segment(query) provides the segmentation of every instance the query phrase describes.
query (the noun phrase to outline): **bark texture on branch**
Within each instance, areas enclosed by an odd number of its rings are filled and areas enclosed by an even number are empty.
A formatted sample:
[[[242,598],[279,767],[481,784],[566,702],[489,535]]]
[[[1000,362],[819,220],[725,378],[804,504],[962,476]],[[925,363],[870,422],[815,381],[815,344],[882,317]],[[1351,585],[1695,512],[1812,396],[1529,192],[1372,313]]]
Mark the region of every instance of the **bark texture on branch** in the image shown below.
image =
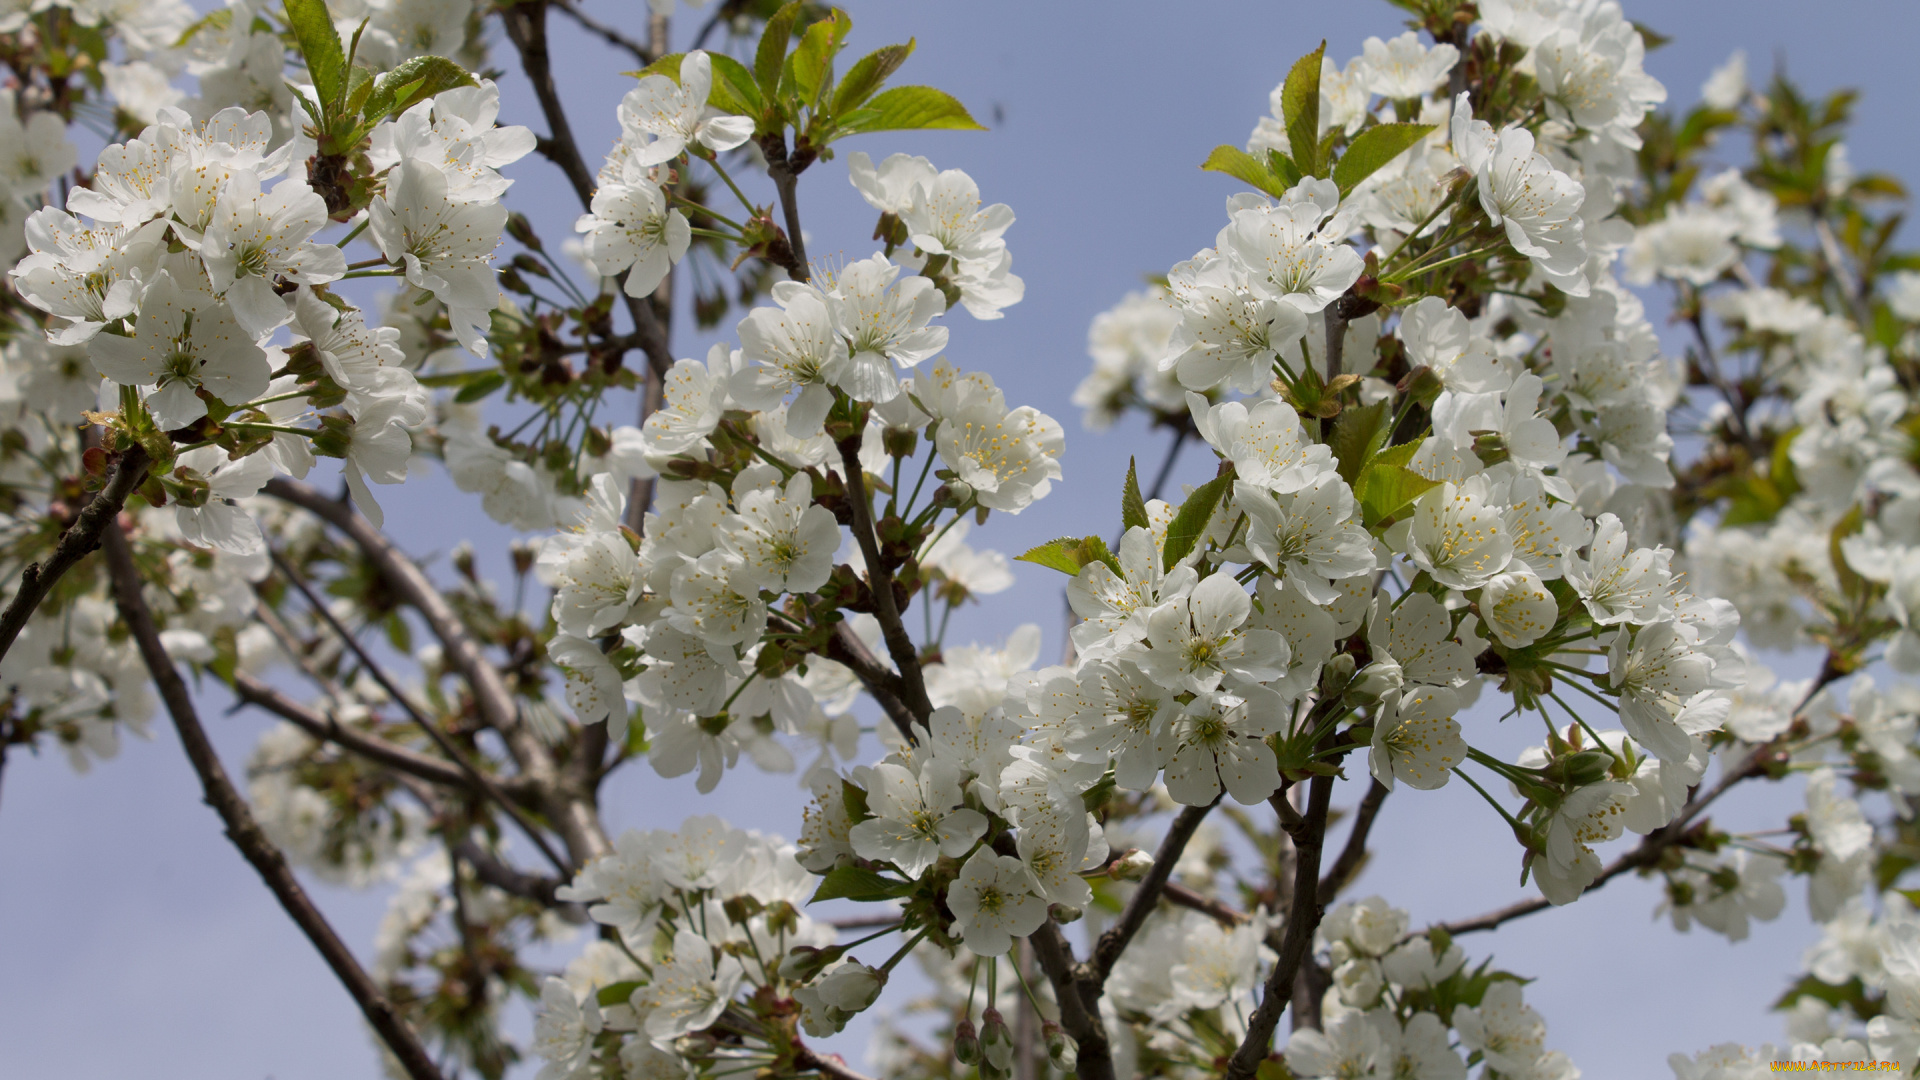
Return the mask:
[[[102,535],[116,603],[134,638],[202,786],[206,801],[219,815],[229,837],[334,972],[412,1080],[443,1080],[421,1041],[344,944],[298,882],[283,855],[266,836],[226,772],[204,730],[187,687],[162,642],[142,592],[142,583],[125,535],[113,524]]]
[[[72,525],[63,533],[52,554],[44,563],[30,563],[22,572],[19,589],[0,616],[0,658],[4,657],[53,586],[78,562],[101,545],[104,533],[124,507],[127,499],[145,480],[148,473],[149,459],[144,449],[137,444],[122,454],[103,489],[89,500]]]

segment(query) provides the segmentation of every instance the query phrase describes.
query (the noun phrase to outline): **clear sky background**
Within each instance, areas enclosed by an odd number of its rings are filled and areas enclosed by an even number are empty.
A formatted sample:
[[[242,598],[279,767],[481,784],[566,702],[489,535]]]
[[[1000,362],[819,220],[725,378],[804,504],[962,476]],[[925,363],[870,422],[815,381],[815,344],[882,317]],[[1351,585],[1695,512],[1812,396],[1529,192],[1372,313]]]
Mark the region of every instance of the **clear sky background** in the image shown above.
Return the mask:
[[[1397,34],[1401,12],[1375,0],[1305,3],[866,3],[850,0],[854,53],[914,36],[920,47],[898,79],[950,90],[994,131],[865,136],[840,145],[875,157],[905,150],[972,173],[987,200],[1011,203],[1019,218],[1007,235],[1027,297],[998,323],[949,316],[953,362],[992,373],[1013,403],[1035,404],[1069,430],[1064,484],[1020,517],[997,516],[973,541],[1009,552],[1113,518],[1128,455],[1157,462],[1166,438],[1136,423],[1085,433],[1068,396],[1084,372],[1087,321],[1153,274],[1212,242],[1234,182],[1195,168],[1214,144],[1241,144],[1293,60],[1327,38],[1331,57],[1356,56],[1366,36]],[[163,718],[152,742],[130,741],[118,759],[76,778],[57,755],[9,760],[0,797],[0,1080],[61,1076],[67,1080],[325,1080],[376,1075],[377,1068],[354,1005],[220,832]],[[1567,908],[1461,940],[1468,952],[1537,979],[1527,993],[1549,1022],[1549,1039],[1594,1079],[1665,1077],[1668,1052],[1779,1039],[1779,1019],[1765,1011],[1818,933],[1806,920],[1803,884],[1791,884],[1789,912],[1736,946],[1705,932],[1681,935],[1652,922],[1656,887],[1629,877]],[[1920,35],[1920,7],[1904,2],[1690,1],[1628,4],[1628,16],[1676,39],[1647,60],[1682,108],[1733,47],[1744,48],[1759,79],[1779,60],[1812,92],[1852,85],[1865,91],[1851,153],[1856,167],[1920,179],[1912,106],[1920,86],[1911,48]],[[1394,795],[1375,829],[1376,855],[1356,894],[1381,893],[1422,923],[1469,916],[1519,898],[1517,850],[1499,821],[1461,784]],[[793,835],[800,801],[795,780],[735,773],[697,804],[691,778],[661,781],[643,763],[616,777],[606,794],[610,827],[672,827],[694,806],[747,826]],[[509,535],[438,475],[385,493],[389,530],[414,552],[435,554],[469,538],[498,571]],[[556,66],[585,155],[595,162],[617,133],[614,111],[633,61],[554,17]],[[802,178],[801,197],[813,256],[866,257],[873,214],[847,182],[843,159],[817,165]],[[1020,622],[1037,621],[1046,633],[1043,659],[1059,655],[1062,580],[1048,570],[1017,563],[1018,586],[957,618],[949,641],[997,641]],[[536,156],[506,170],[517,182],[508,204],[530,215],[551,246],[567,235],[578,207],[557,171]],[[366,957],[388,892],[314,889],[342,936]],[[226,697],[212,689],[201,698],[217,743],[236,774],[266,720],[254,712],[225,716]],[[1780,821],[1797,795],[1770,787],[1732,797],[1716,818],[1738,826]],[[1502,730],[1484,707],[1468,718],[1468,738],[1499,754],[1527,745],[1533,730]],[[645,5],[631,0],[584,0],[585,10],[641,36]],[[524,83],[506,76],[503,120],[544,129]],[[684,10],[674,29],[679,48],[705,16]],[[857,1030],[836,1047],[857,1062],[865,1047]],[[1784,675],[1807,675],[1805,657],[1777,657]],[[682,333],[679,355],[702,356],[706,342]],[[496,41],[494,62],[511,68],[511,46]],[[1340,805],[1357,799],[1357,782],[1336,791]],[[1183,473],[1212,473],[1192,454]]]

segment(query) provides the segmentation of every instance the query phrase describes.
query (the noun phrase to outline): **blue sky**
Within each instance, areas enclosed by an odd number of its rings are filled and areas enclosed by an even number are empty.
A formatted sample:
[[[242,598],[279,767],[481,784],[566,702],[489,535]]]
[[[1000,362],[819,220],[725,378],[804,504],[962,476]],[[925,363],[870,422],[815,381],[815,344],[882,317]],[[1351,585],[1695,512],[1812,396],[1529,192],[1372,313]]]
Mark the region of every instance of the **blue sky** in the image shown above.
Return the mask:
[[[1064,480],[1046,502],[975,532],[973,542],[1011,551],[1112,518],[1128,455],[1157,461],[1164,437],[1126,423],[1103,434],[1083,432],[1068,395],[1084,373],[1087,321],[1142,281],[1211,242],[1233,182],[1195,168],[1214,144],[1241,144],[1289,65],[1323,39],[1342,62],[1370,35],[1394,36],[1400,12],[1377,0],[1330,3],[854,3],[855,51],[916,37],[919,48],[899,79],[937,85],[963,99],[994,131],[870,136],[840,144],[875,156],[905,150],[972,173],[987,200],[1009,202],[1020,218],[1007,235],[1027,298],[997,323],[950,316],[952,360],[993,374],[1013,401],[1051,412],[1069,431]],[[77,778],[56,755],[9,760],[0,797],[0,1034],[6,1077],[318,1079],[373,1075],[376,1067],[353,1005],[222,835],[163,719],[152,742],[130,740],[119,758]],[[1650,924],[1657,890],[1630,878],[1576,904],[1461,943],[1537,980],[1527,992],[1549,1021],[1549,1045],[1565,1049],[1591,1078],[1664,1076],[1669,1051],[1779,1038],[1778,1020],[1764,1012],[1814,936],[1797,883],[1788,913],[1740,945]],[[1920,178],[1911,108],[1920,80],[1911,56],[1920,10],[1909,3],[1693,0],[1628,5],[1628,15],[1676,39],[1647,60],[1678,106],[1692,103],[1705,76],[1737,45],[1762,77],[1779,56],[1807,89],[1862,88],[1853,159],[1858,168]],[[1497,820],[1463,785],[1391,798],[1376,829],[1378,849],[1358,893],[1380,892],[1424,922],[1470,915],[1519,898],[1517,851]],[[585,155],[595,161],[617,133],[614,111],[632,61],[554,18],[559,75]],[[463,537],[500,563],[508,534],[438,477],[387,496],[389,529],[415,552],[443,552]],[[810,255],[869,255],[872,213],[847,182],[843,160],[819,164],[801,179]],[[1024,620],[1042,624],[1046,657],[1058,655],[1061,606],[1054,572],[1020,564],[1018,587],[956,618],[950,641],[996,641]],[[664,782],[640,765],[611,782],[605,815],[612,826],[673,826],[695,800],[690,777]],[[792,834],[799,797],[791,781],[734,774],[707,806],[741,825]],[[506,170],[518,183],[509,197],[553,244],[567,234],[578,207],[556,170],[533,156]],[[315,890],[344,937],[367,955],[385,891]],[[218,744],[236,772],[265,721],[255,714],[224,715],[225,697],[211,690],[202,698]],[[1730,798],[1718,820],[1753,823],[1793,795],[1771,788]],[[1517,751],[1531,732],[1501,730],[1483,709],[1467,733],[1494,753]],[[586,0],[584,9],[639,34],[641,3]],[[508,77],[504,120],[542,128],[524,85]],[[682,334],[679,355],[703,356],[706,341]],[[675,42],[683,45],[701,16],[681,17]],[[1783,672],[1804,675],[1804,657],[1786,657]],[[499,42],[494,61],[510,67],[511,48]],[[1212,469],[1190,454],[1189,475]]]

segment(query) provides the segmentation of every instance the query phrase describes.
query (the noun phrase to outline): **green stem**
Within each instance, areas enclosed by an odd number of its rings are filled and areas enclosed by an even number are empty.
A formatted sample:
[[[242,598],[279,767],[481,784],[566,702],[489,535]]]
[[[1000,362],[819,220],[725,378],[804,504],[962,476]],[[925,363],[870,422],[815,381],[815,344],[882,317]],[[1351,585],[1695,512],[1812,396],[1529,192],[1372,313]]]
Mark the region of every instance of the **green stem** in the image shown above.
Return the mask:
[[[1470,786],[1475,790],[1516,830],[1523,830],[1524,826],[1510,813],[1502,806],[1478,783],[1461,767],[1456,766],[1454,771]]]
[[[927,936],[931,929],[930,925],[924,928],[901,946],[878,970],[884,973],[889,973],[895,967]]]
[[[343,248],[369,227],[371,218],[370,213],[344,237],[337,243],[336,247]]]
[[[751,213],[758,208],[747,198],[716,158],[706,158],[708,163],[732,191],[746,209]]]
[[[691,209],[702,215],[729,226],[740,232],[745,232],[744,227],[737,222],[698,202],[688,199],[677,192],[668,189],[667,194],[670,199]]]

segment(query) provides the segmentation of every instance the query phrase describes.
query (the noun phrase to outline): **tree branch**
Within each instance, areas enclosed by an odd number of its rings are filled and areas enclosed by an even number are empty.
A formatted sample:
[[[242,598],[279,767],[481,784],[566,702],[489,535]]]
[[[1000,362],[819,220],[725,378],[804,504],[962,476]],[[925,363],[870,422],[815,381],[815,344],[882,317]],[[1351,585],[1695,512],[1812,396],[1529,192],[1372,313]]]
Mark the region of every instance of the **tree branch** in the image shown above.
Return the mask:
[[[791,156],[787,148],[784,132],[775,132],[762,137],[758,142],[767,163],[769,178],[773,181],[783,213],[790,257],[782,264],[794,280],[805,283],[809,280],[810,273],[805,250],[797,199],[797,176],[812,162],[812,152],[802,148],[797,141]]]
[[[876,614],[886,644],[900,677],[900,697],[915,720],[925,723],[932,710],[926,691],[918,652],[904,626],[894,593],[892,575],[881,560],[863,466],[859,459],[860,434],[856,434],[838,444],[846,475],[847,501],[851,511],[853,532],[861,551]]]
[[[232,688],[240,702],[262,708],[301,728],[317,740],[336,744],[371,761],[440,786],[466,789],[475,787],[466,773],[448,762],[341,724],[331,712],[322,716],[251,676],[237,673]]]
[[[805,1046],[798,1046],[795,1051],[793,1063],[796,1068],[816,1072],[833,1080],[872,1080],[864,1074],[855,1071],[848,1067],[838,1055],[830,1054],[823,1055]]]
[[[651,64],[657,58],[648,45],[627,36],[617,29],[600,22],[581,11],[569,0],[553,0],[555,7],[574,21],[584,29],[611,44],[632,54],[643,66]]]
[[[1318,886],[1318,894],[1323,900],[1330,900],[1348,885],[1367,857],[1366,845],[1370,831],[1389,791],[1375,779],[1360,803],[1346,844]]]
[[[535,92],[550,133],[548,138],[538,141],[537,148],[564,172],[583,208],[590,210],[596,185],[595,175],[583,159],[553,78],[547,36],[546,11],[549,3],[558,0],[528,0],[501,6],[499,12],[505,31],[520,57],[521,66]],[[634,326],[634,333],[653,370],[663,378],[674,363],[671,347],[665,331],[646,299],[623,296]]]
[[[1100,936],[1088,963],[1090,986],[1096,994],[1101,992],[1113,966],[1156,906],[1178,859],[1206,816],[1219,803],[1218,798],[1207,806],[1185,806],[1174,819],[1154,856],[1153,864],[1132,895],[1115,924]]]
[[[330,499],[308,485],[282,477],[268,482],[263,492],[316,514],[353,540],[401,600],[419,612],[442,645],[450,662],[466,681],[482,721],[500,733],[520,767],[523,777],[544,802],[546,815],[565,842],[575,867],[611,851],[611,844],[600,823],[590,787],[571,787],[559,774],[548,748],[520,721],[517,705],[497,667],[489,661],[451,606],[417,565],[344,501]]]
[[[452,760],[477,788],[498,805],[523,831],[540,851],[564,875],[573,869],[551,846],[537,828],[491,779],[468,760],[437,725],[422,713],[365,650],[358,640],[319,599],[301,576],[294,571],[277,549],[269,545],[268,552],[275,568],[302,596],[313,611],[321,617],[381,687],[448,758]]]
[[[1071,947],[1057,925],[1050,919],[1028,938],[1036,958],[1054,989],[1063,1028],[1078,1044],[1078,1080],[1114,1080],[1115,1074],[1105,1027],[1099,1012],[1099,994],[1089,995],[1077,975]]]
[[[142,583],[126,539],[112,519],[102,535],[116,602],[168,710],[209,803],[221,817],[229,837],[329,965],[412,1080],[443,1080],[421,1041],[357,961],[301,887],[281,853],[264,834],[226,772],[202,726],[185,683],[164,647],[142,593]]]
[[[1296,851],[1295,887],[1282,945],[1276,963],[1266,979],[1262,999],[1248,1023],[1246,1036],[1230,1060],[1226,1076],[1231,1080],[1249,1080],[1268,1057],[1280,1015],[1288,1004],[1299,969],[1308,952],[1322,914],[1317,884],[1333,777],[1318,774],[1310,782],[1307,812],[1300,826],[1289,829]]]
[[[122,454],[106,484],[80,511],[72,525],[63,533],[52,554],[45,563],[29,563],[22,572],[19,589],[0,616],[0,657],[4,657],[54,584],[81,559],[101,545],[103,533],[123,509],[127,498],[147,478],[149,459],[144,449],[136,444]]]

